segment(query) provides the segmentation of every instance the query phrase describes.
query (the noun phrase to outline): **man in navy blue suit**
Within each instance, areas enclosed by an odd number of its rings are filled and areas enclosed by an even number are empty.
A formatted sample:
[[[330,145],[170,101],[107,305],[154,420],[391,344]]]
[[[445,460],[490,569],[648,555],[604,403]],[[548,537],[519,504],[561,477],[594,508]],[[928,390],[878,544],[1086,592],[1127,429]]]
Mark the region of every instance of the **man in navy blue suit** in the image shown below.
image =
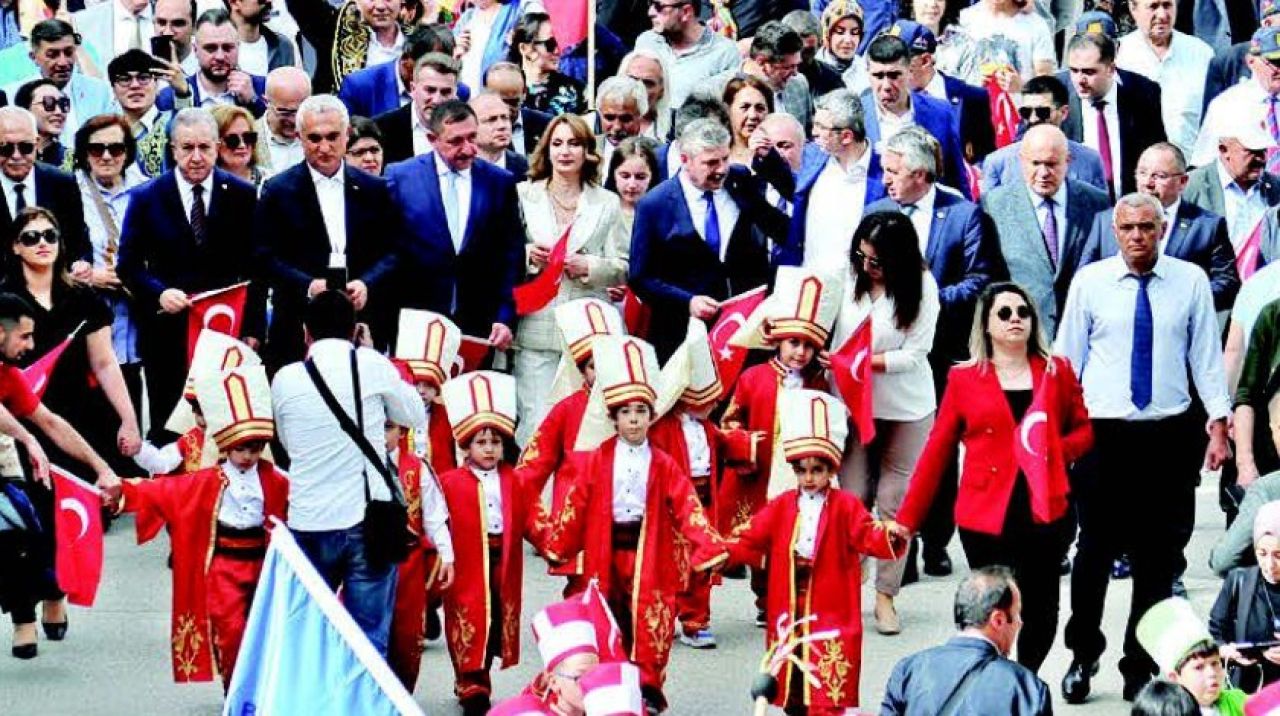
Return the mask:
[[[526,239],[521,222],[513,174],[483,161],[476,161],[478,124],[475,112],[465,102],[450,100],[433,107],[427,129],[433,151],[389,167],[385,174],[403,232],[399,258],[403,262],[401,306],[427,309],[450,316],[465,334],[486,338],[501,351],[510,346],[516,313],[511,291],[522,269]]]
[[[264,358],[269,368],[275,369],[304,357],[303,316],[308,299],[326,290],[329,279],[340,280],[362,321],[369,325],[377,346],[387,344],[393,296],[391,290],[396,259],[397,215],[384,181],[345,164],[349,119],[345,106],[333,95],[318,95],[305,100],[298,109],[297,119],[305,160],[268,180],[263,187],[253,224],[255,261],[273,291],[273,311]]]
[[[41,206],[53,212],[58,219],[63,243],[74,276],[87,278],[91,267],[91,249],[85,227],[80,191],[74,178],[52,166],[35,161],[38,143],[35,117],[28,110],[17,107],[0,107],[0,199],[0,236],[12,237],[13,222],[19,210],[28,206]]]
[[[347,107],[350,115],[372,118],[411,103],[411,89],[414,68],[418,60],[428,53],[437,52],[453,56],[455,44],[451,33],[442,25],[421,25],[406,37],[402,53],[398,61],[383,63],[359,70],[347,76],[343,82],[338,96]],[[460,82],[457,88],[457,97],[465,101],[469,98],[469,90]]]
[[[772,281],[768,239],[779,241],[785,237],[786,221],[772,221],[772,216],[786,217],[778,212],[770,212],[759,183],[746,168],[728,164],[730,132],[714,120],[706,119],[692,121],[680,136],[681,171],[677,177],[663,181],[637,204],[631,246],[629,285],[653,311],[649,337],[660,360],[664,361],[684,339],[690,315],[704,321],[714,318],[723,300]]]
[[[919,125],[938,138],[942,148],[944,165],[940,178],[941,182],[958,190],[968,199],[969,195],[967,172],[954,114],[949,103],[909,89],[910,53],[908,45],[900,37],[884,34],[872,41],[867,53],[870,88],[863,92],[861,99],[864,110],[866,134],[873,146],[906,126]]]
[[[246,108],[256,117],[260,117],[266,112],[266,78],[248,74],[238,69],[239,35],[227,12],[219,8],[202,13],[197,20],[193,45],[199,65],[199,71],[187,77],[185,94],[180,94],[171,86],[165,86],[156,97],[156,108],[161,111],[192,107],[210,107],[217,104],[233,104]]]
[[[909,83],[912,89],[949,103],[957,120],[957,129],[961,138],[966,161],[977,164],[996,148],[989,96],[985,89],[944,74],[936,69],[934,54],[937,50],[937,39],[928,27],[909,20],[899,20],[887,31],[907,42],[911,52]]]
[[[1135,178],[1139,191],[1159,199],[1166,213],[1165,234],[1159,245],[1161,253],[1196,264],[1204,270],[1210,281],[1216,310],[1230,310],[1241,284],[1236,265],[1236,257],[1229,235],[1225,218],[1181,198],[1188,183],[1187,165],[1183,153],[1174,145],[1166,142],[1152,145],[1139,158]],[[1092,262],[1115,255],[1118,249],[1112,224],[1112,211],[1096,214],[1083,262]]]
[[[172,121],[171,142],[176,168],[135,189],[122,225],[118,273],[134,298],[152,422],[150,440],[161,443],[174,436],[162,427],[181,395],[187,368],[187,311],[191,306],[189,295],[226,287],[250,278],[250,235],[244,221],[253,215],[256,202],[255,187],[216,167],[218,136],[217,123],[208,111],[192,107],[179,112]],[[264,290],[253,282],[242,320],[242,336],[255,349],[262,336]]]

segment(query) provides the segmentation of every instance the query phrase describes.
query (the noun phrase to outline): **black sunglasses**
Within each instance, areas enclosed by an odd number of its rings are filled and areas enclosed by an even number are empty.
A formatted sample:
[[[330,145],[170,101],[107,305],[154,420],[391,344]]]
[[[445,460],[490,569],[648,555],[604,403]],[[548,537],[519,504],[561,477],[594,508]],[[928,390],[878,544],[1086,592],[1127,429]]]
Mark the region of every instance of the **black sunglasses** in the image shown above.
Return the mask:
[[[98,160],[104,156],[121,157],[127,155],[127,145],[123,142],[113,142],[109,143],[91,142],[86,145],[88,155]]]
[[[42,241],[50,245],[57,245],[60,237],[58,230],[50,228],[42,231],[32,230],[22,231],[18,236],[18,241],[25,247],[35,247]]]
[[[247,131],[239,134],[228,134],[223,137],[222,141],[230,150],[238,150],[242,145],[252,148],[257,144],[259,134],[255,131]]]
[[[15,151],[19,154],[24,156],[34,154],[36,146],[34,142],[22,141],[12,143],[5,142],[0,144],[0,157],[8,158],[14,155]]]
[[[45,97],[40,100],[41,106],[45,112],[52,112],[56,110],[60,110],[64,113],[70,112],[71,102],[69,98],[63,97]]]
[[[1052,112],[1052,108],[1040,106],[1042,107],[1022,107],[1018,108],[1018,113],[1023,121],[1030,121],[1033,115],[1038,122],[1044,122],[1048,121]]]
[[[556,53],[558,49],[558,40],[553,36],[543,40],[533,40],[528,43],[532,45],[542,45],[547,53]]]
[[[313,144],[317,144],[325,140],[331,144],[338,142],[343,135],[339,132],[332,132],[327,134],[311,133],[305,135],[306,140]]]
[[[1006,322],[1010,320],[1015,313],[1015,309],[1009,306],[1002,306],[997,310],[996,314],[999,319]],[[1024,304],[1017,306],[1016,311],[1017,317],[1024,320],[1029,318],[1031,314],[1030,307]]]
[[[854,252],[853,256],[859,264],[864,264],[870,268],[879,269],[883,268],[883,263],[877,258],[870,257],[860,250]]]

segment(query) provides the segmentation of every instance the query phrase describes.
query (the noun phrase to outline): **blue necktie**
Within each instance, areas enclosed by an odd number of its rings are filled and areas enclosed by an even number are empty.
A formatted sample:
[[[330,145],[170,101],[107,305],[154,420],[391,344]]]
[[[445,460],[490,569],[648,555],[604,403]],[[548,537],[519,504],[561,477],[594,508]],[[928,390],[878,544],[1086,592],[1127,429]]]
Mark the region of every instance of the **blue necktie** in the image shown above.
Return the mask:
[[[1152,401],[1153,326],[1152,309],[1148,290],[1151,274],[1136,277],[1139,283],[1134,316],[1134,330],[1131,360],[1131,375],[1130,386],[1132,403],[1140,410],[1145,409]]]
[[[703,199],[706,203],[707,209],[704,227],[704,237],[707,244],[718,260],[720,256],[721,238],[718,216],[714,201],[714,194],[711,190],[703,193]]]

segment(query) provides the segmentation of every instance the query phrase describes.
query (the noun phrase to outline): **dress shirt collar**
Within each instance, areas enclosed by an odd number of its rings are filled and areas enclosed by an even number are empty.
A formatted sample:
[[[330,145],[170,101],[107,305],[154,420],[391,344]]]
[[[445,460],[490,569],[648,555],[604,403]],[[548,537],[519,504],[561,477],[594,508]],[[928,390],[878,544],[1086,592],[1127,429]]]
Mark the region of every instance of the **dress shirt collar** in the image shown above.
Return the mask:
[[[411,97],[408,89],[405,85],[397,67],[394,74],[397,92],[397,97],[402,99]],[[415,107],[413,111],[415,120],[417,119],[417,111]]]
[[[928,84],[924,87],[924,92],[929,95],[944,100],[948,99],[946,92],[946,85],[942,73],[935,70],[932,78]]]
[[[351,342],[347,340],[335,338],[328,338],[314,341],[309,348],[308,353],[308,357],[314,358],[324,355],[344,355],[350,352],[353,346]]]
[[[34,169],[20,182],[24,184],[24,197],[30,207],[34,202],[35,174]],[[14,187],[18,182],[12,179],[7,175],[0,173],[0,186],[2,186],[6,194],[15,194]]]
[[[1161,239],[1161,250],[1163,251],[1166,244],[1171,235],[1174,226],[1177,221],[1178,212],[1181,205],[1181,198],[1179,197],[1169,206],[1165,208],[1164,213],[1165,226],[1163,235]]]
[[[1130,270],[1122,255],[1116,255],[1112,271],[1113,276],[1117,282],[1122,282],[1128,279],[1136,278],[1138,275]],[[1160,261],[1159,253],[1157,256],[1157,261],[1148,273],[1158,279],[1164,279],[1167,274],[1167,262]]]
[[[498,478],[499,474],[496,468],[487,470],[480,468],[472,462],[468,461],[467,466],[476,477],[482,481],[496,479]]]
[[[222,464],[223,469],[229,480],[238,482],[258,478],[258,464],[256,462],[247,469],[242,471],[235,466],[230,460],[225,460]]]
[[[688,177],[687,173],[682,172],[677,175],[687,201],[691,203],[702,202],[705,191],[694,186]],[[713,192],[716,199],[720,198],[726,190],[722,184],[721,188]]]
[[[1215,164],[1217,169],[1220,185],[1225,193],[1230,191],[1233,186],[1242,194],[1247,198],[1251,195],[1257,193],[1260,189],[1261,181],[1255,182],[1247,191],[1241,186],[1230,176],[1220,158],[1215,160]]]
[[[390,46],[385,45],[378,41],[375,31],[371,28],[368,29],[369,47],[376,47],[389,53],[393,52],[399,55],[403,49],[406,39],[404,33],[397,27],[396,34],[396,38]]]
[[[309,164],[307,164],[308,170],[313,182],[318,187],[328,185],[333,185],[344,186],[345,168],[345,162],[342,162],[333,176],[326,176],[318,171]]]
[[[193,184],[187,180],[181,171],[175,171],[174,175],[177,181],[181,194],[185,197],[193,197]],[[210,171],[208,175],[200,184],[203,189],[203,201],[208,205],[211,200],[213,185],[214,171]]]
[[[923,196],[913,204],[916,208],[912,216],[927,215],[931,215],[935,204],[938,190],[936,184],[930,184],[929,188]]]
[[[433,158],[438,176],[443,177],[453,171],[436,152],[432,152]],[[464,179],[470,179],[471,175],[471,168],[455,172]]]
[[[152,131],[155,127],[156,121],[159,115],[159,110],[153,105],[138,120],[139,124],[148,132]]]
[[[1112,85],[1103,99],[1107,103],[1105,107],[1116,108],[1118,92],[1118,88],[1120,84],[1120,77],[1118,71],[1113,80]],[[1094,100],[1089,100],[1086,104],[1093,108]]]
[[[814,504],[821,505],[825,504],[828,492],[830,488],[829,486],[821,490],[811,491],[802,488],[798,490],[801,504]]]
[[[875,102],[875,109],[878,117],[882,122],[887,119],[892,122],[903,124],[914,122],[914,109],[913,98],[910,90],[907,90],[908,100],[908,105],[904,113],[900,115],[894,114],[885,109],[879,102]]]
[[[1067,198],[1067,181],[1065,178],[1052,197],[1054,204],[1054,210],[1065,209]],[[1037,209],[1045,208],[1045,197],[1038,194],[1033,194],[1034,203]]]
[[[870,168],[872,153],[872,147],[868,144],[859,158],[846,171],[838,159],[834,156],[829,156],[824,171],[829,169],[840,174],[843,181],[850,183],[858,183],[866,181]]]
[[[639,445],[634,445],[620,438],[618,441],[618,450],[631,457],[640,457],[647,456],[650,451],[650,445],[647,438]]]

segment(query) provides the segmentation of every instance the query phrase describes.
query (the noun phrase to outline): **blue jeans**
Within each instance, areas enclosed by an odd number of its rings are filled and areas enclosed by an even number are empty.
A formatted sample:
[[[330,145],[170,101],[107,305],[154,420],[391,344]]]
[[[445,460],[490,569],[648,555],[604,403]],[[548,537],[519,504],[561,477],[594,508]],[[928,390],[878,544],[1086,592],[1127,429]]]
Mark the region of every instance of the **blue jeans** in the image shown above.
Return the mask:
[[[372,565],[366,557],[361,524],[346,529],[323,531],[294,531],[297,543],[331,588],[342,587],[342,600],[345,607],[379,653],[385,658],[387,654],[391,619],[393,610],[396,572],[395,565]]]

